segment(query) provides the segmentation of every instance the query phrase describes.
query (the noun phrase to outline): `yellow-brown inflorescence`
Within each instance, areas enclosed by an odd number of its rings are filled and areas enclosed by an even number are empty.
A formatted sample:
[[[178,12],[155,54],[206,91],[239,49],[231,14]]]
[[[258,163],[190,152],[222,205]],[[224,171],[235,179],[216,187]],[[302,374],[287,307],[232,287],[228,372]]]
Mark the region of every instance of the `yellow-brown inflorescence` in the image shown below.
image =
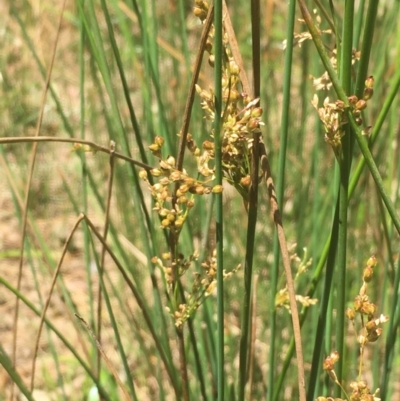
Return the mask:
[[[312,263],[312,259],[308,259],[307,250],[308,249],[304,248],[304,256],[302,261],[295,251],[297,244],[293,244],[289,249],[290,256],[291,262],[297,264],[297,270],[296,274],[294,278],[295,283],[299,280],[300,276],[307,272],[308,268]],[[278,310],[278,308],[284,308],[290,313],[291,313],[288,290],[286,284],[285,287],[278,291],[275,297],[275,306]],[[296,301],[303,305],[303,307],[308,307],[314,305],[318,302],[318,299],[307,296],[296,294]]]
[[[341,150],[341,139],[345,133],[344,128],[348,121],[344,104],[340,99],[332,103],[327,96],[323,103],[323,107],[319,108],[318,106],[319,100],[317,95],[313,96],[312,104],[318,112],[320,118],[324,125],[325,131],[325,139],[333,148],[336,154]],[[357,124],[362,126],[363,122],[361,115],[362,111],[367,107],[367,102],[371,97],[373,93],[373,86],[374,80],[371,75],[365,82],[365,86],[363,98],[359,99],[354,95],[348,97],[351,112],[353,115]],[[365,127],[364,132],[369,131],[369,127]]]
[[[223,35],[223,46],[224,58],[222,76],[223,119],[221,136],[222,140],[221,146],[222,150],[222,167],[225,179],[237,189],[246,201],[250,182],[250,175],[253,140],[253,135],[260,132],[262,109],[257,106],[259,99],[252,99],[249,95],[240,91],[241,82],[239,75],[239,68],[230,51],[226,33]],[[192,137],[188,141],[188,149],[197,157],[199,173],[213,173],[214,169],[207,164],[214,159],[214,136],[212,130],[210,138],[203,142],[201,149],[195,145]],[[197,92],[201,99],[201,104],[207,120],[213,123],[215,116],[215,104],[213,88],[205,89],[196,84]],[[206,48],[209,55],[209,63],[212,67],[214,58],[212,43],[214,32],[211,28]],[[196,2],[196,7],[208,11],[208,4],[204,1],[200,0]]]
[[[212,193],[218,193],[222,191],[221,185],[210,186],[213,177],[209,177],[207,181],[203,181],[190,177],[184,168],[181,172],[175,168],[175,158],[169,155],[166,159],[162,159],[162,148],[164,141],[162,137],[156,136],[154,143],[149,146],[149,148],[155,156],[160,158],[159,168],[150,169],[150,174],[159,181],[151,186],[148,179],[148,173],[143,169],[138,175],[144,180],[149,183],[149,187],[155,203],[154,208],[159,214],[162,228],[171,230],[175,234],[179,234],[191,208],[194,206],[195,199],[195,195],[206,195]]]
[[[350,383],[351,393],[347,396],[347,400],[354,401],[377,401],[381,400],[378,396],[379,388],[373,394],[366,382],[361,379],[363,363],[364,349],[367,344],[374,342],[378,339],[382,332],[381,325],[388,321],[388,317],[382,314],[377,318],[374,317],[377,306],[370,301],[367,292],[368,286],[373,277],[373,273],[377,263],[375,256],[369,258],[363,271],[363,283],[353,303],[353,308],[346,309],[346,316],[352,322],[354,327],[357,314],[360,318],[361,324],[361,329],[357,337],[357,341],[360,347],[360,357],[358,379]],[[338,361],[339,357],[338,352],[334,352],[324,360],[323,366],[324,369],[329,375],[342,389],[346,395],[346,393],[342,386],[338,381],[334,368],[334,364]],[[330,397],[318,397],[316,401],[327,401],[336,400],[340,401],[343,399],[334,399]]]
[[[212,130],[209,137],[199,148],[191,134],[187,134],[186,147],[197,163],[197,171],[192,177],[185,169],[177,170],[175,157],[163,153],[164,138],[156,136],[149,148],[153,155],[159,159],[159,166],[149,171],[142,170],[138,175],[148,183],[154,203],[154,209],[159,215],[161,228],[170,231],[170,251],[163,254],[161,258],[154,255],[151,261],[162,269],[168,289],[173,292],[168,310],[179,329],[197,309],[203,300],[213,292],[216,282],[216,260],[214,252],[200,264],[202,271],[193,273],[192,287],[190,292],[185,292],[185,297],[181,297],[175,289],[177,284],[185,273],[197,263],[198,254],[194,253],[188,257],[179,253],[179,235],[195,203],[197,196],[223,192],[223,185],[213,185],[215,174],[214,162],[215,152],[214,134]],[[253,139],[253,135],[260,132],[262,109],[257,106],[258,100],[251,99],[249,95],[239,92],[239,68],[231,55],[229,48],[227,35],[225,33],[223,42],[224,52],[224,59],[222,85],[223,92],[222,158],[224,178],[238,189],[243,198],[247,200],[248,190],[251,183],[250,175]],[[196,86],[207,121],[213,121],[215,116],[215,102],[213,88],[206,89]],[[201,0],[195,0],[194,13],[201,21],[205,21],[209,8],[208,3]],[[212,47],[214,31],[212,26],[205,49],[209,54],[209,65],[214,66]],[[228,278],[240,268],[239,266],[228,273],[224,272],[224,279]],[[149,178],[149,173],[154,179],[154,183]]]
[[[175,321],[176,327],[181,328],[188,319],[198,308],[206,297],[212,294],[216,286],[216,272],[217,266],[215,249],[211,256],[201,263],[202,273],[195,272],[192,287],[186,298],[186,302],[178,305],[173,308],[168,307],[167,310]],[[174,261],[171,261],[170,254],[166,253],[162,255],[162,259],[156,257],[151,260],[163,270],[168,285],[171,286],[173,282],[172,269],[175,268],[181,278],[198,258],[198,254],[191,255],[187,260],[183,255],[179,255]],[[236,268],[229,272],[223,272],[224,279],[229,278],[241,268],[239,264]]]

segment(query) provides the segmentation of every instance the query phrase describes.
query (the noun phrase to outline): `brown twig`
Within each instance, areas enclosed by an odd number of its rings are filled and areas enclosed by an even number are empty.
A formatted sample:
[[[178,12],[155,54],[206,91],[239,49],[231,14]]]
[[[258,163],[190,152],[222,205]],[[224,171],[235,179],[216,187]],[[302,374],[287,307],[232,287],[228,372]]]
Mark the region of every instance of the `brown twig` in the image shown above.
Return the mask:
[[[162,360],[175,392],[176,400],[180,399],[179,390],[164,350],[157,336],[155,328],[147,310],[146,304],[139,293],[134,284],[123,267],[102,236],[88,217],[82,213],[81,213],[89,227],[104,247],[115,264],[132,293],[142,313],[158,351]]]
[[[177,158],[176,163],[176,167],[178,170],[182,170],[185,149],[187,140],[187,136],[188,132],[195,93],[196,91],[195,86],[198,80],[199,75],[201,66],[209,31],[212,25],[213,19],[213,14],[214,8],[212,4],[209,9],[207,17],[205,21],[200,41],[199,49],[197,53],[195,64],[194,71],[192,78],[186,103],[182,127],[180,134],[180,138],[179,149]]]
[[[276,225],[283,263],[286,277],[292,320],[297,358],[299,391],[299,397],[300,401],[306,401],[305,383],[304,363],[301,339],[301,329],[295,295],[294,284],[290,264],[290,259],[281,217],[278,204],[274,185],[268,159],[265,153],[261,157],[261,165],[268,190],[271,207],[271,214]]]
[[[41,314],[38,330],[35,343],[32,364],[30,391],[33,391],[34,385],[35,374],[36,362],[41,334],[43,328],[44,322],[45,317],[49,306],[56,282],[60,272],[64,258],[67,252],[70,243],[76,231],[84,217],[80,216],[76,222],[67,239],[62,250],[61,257],[55,270],[53,276],[49,292]]]
[[[130,401],[132,400],[127,390],[118,374],[117,370],[115,368],[107,356],[100,342],[96,337],[92,330],[87,323],[82,317],[75,313],[75,315],[83,325],[89,333],[95,343],[97,348],[107,365],[107,366],[114,377],[117,383],[123,394],[125,400]]]
[[[30,142],[34,143],[41,142],[69,143],[83,145],[88,147],[88,149],[84,149],[84,151],[93,153],[100,152],[110,155],[111,151],[110,148],[99,145],[91,141],[73,138],[65,138],[49,137],[45,136],[37,137],[4,137],[0,138],[0,144],[28,143]],[[113,152],[114,157],[128,162],[144,169],[148,171],[153,169],[153,167],[124,155],[118,152]],[[78,152],[81,149],[77,149]]]

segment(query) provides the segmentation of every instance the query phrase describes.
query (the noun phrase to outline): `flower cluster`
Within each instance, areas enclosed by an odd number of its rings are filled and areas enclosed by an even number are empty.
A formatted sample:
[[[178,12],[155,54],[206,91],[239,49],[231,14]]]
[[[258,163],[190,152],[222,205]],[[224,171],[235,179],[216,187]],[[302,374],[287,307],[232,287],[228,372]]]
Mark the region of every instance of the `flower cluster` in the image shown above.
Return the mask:
[[[312,264],[312,259],[307,259],[307,250],[308,249],[304,248],[304,256],[302,261],[297,254],[298,253],[294,253],[294,249],[296,248],[297,244],[293,244],[293,246],[288,251],[293,253],[290,258],[293,263],[298,263],[296,275],[294,279],[295,282],[299,280],[300,276],[307,272],[308,267]],[[279,290],[275,297],[275,308],[286,308],[290,313],[290,309],[289,296],[287,286]],[[308,307],[314,305],[318,302],[318,299],[312,298],[305,296],[296,294],[295,297],[297,302],[301,303],[304,307]]]
[[[360,345],[361,351],[361,355],[365,346],[365,345],[371,342],[375,342],[382,333],[382,329],[380,325],[388,321],[388,317],[382,314],[377,318],[373,317],[377,308],[375,304],[371,302],[367,294],[368,283],[372,280],[374,269],[377,263],[376,258],[373,256],[368,260],[363,272],[363,283],[353,303],[353,308],[348,308],[346,311],[346,315],[353,323],[355,326],[355,319],[358,313],[362,322],[362,329],[360,334],[358,335],[357,340]]]
[[[222,167],[225,179],[237,189],[246,200],[250,182],[251,150],[253,143],[253,135],[260,132],[262,109],[257,106],[259,99],[252,99],[248,94],[239,92],[240,79],[238,66],[230,52],[227,36],[224,32],[223,41],[223,50],[225,54],[222,75],[223,118],[221,135],[222,139]],[[188,143],[188,148],[198,159],[199,170],[203,175],[203,170],[207,170],[209,161],[214,159],[214,137],[212,132],[210,139],[203,142],[201,151],[194,143],[192,137]],[[213,88],[207,90],[196,84],[196,89],[201,99],[201,103],[206,119],[212,122],[215,118],[215,102]],[[207,41],[206,50],[209,54],[209,65],[214,66],[214,57],[212,44],[214,32],[212,27]],[[196,9],[201,19],[208,10],[208,4],[201,0],[196,0]]]
[[[181,303],[173,308],[167,307],[167,310],[175,321],[175,326],[181,328],[183,325],[202,303],[204,299],[212,294],[216,285],[216,271],[217,267],[216,256],[216,251],[214,250],[211,256],[201,264],[202,269],[202,273],[195,272],[193,276],[193,282],[191,291],[186,298],[185,303]],[[153,258],[152,262],[158,265],[163,269],[166,281],[170,287],[173,282],[172,275],[173,269],[171,265],[175,268],[181,278],[189,268],[198,258],[198,254],[196,253],[190,256],[187,261],[181,254],[175,261],[171,260],[169,252],[163,255],[163,260],[157,258]],[[229,272],[224,272],[224,279],[229,278],[241,268],[239,264],[236,268]],[[170,264],[166,267],[164,263]]]
[[[381,401],[377,396],[379,389],[372,393],[366,382],[361,379],[361,373],[362,373],[364,349],[367,344],[376,341],[383,331],[380,325],[388,321],[388,317],[381,314],[379,318],[373,318],[376,310],[376,305],[370,301],[367,292],[368,284],[372,279],[374,269],[377,263],[376,258],[373,256],[369,258],[363,271],[363,283],[353,303],[353,308],[346,309],[346,315],[352,322],[355,328],[355,319],[358,314],[361,320],[362,328],[360,333],[357,337],[357,341],[360,346],[360,359],[358,380],[350,383],[351,393],[349,397],[338,379],[334,370],[334,365],[339,359],[339,354],[335,351],[330,354],[325,360],[323,364],[323,368],[329,375],[334,382],[341,387],[343,391],[346,395],[346,399],[350,401]],[[316,401],[345,401],[341,399],[334,399],[330,397],[318,397]]]
[[[175,168],[175,157],[169,156],[165,159],[162,159],[161,150],[165,140],[158,135],[149,147],[153,154],[160,158],[159,167],[154,169],[150,170],[150,174],[159,180],[156,184],[151,185],[148,180],[148,174],[144,169],[139,173],[140,177],[149,183],[149,187],[153,198],[155,202],[154,210],[157,211],[161,219],[161,227],[171,229],[176,235],[180,232],[190,210],[194,205],[194,195],[202,195],[221,192],[222,188],[220,185],[210,186],[208,182],[203,182],[189,176],[185,170],[180,171]]]
[[[332,83],[329,76],[328,72],[325,71],[322,75],[321,77],[317,78],[311,75],[310,76],[313,82],[313,85],[317,91],[320,90],[328,90],[332,87]],[[352,65],[354,65],[360,58],[361,53],[355,49],[353,47],[352,52]],[[332,56],[330,59],[332,65],[336,70],[337,68],[337,57],[336,50],[335,48],[332,52]]]
[[[301,47],[303,42],[307,40],[311,40],[312,38],[310,32],[306,31],[299,33],[294,33],[294,46],[298,46]],[[320,35],[325,34],[331,34],[332,30],[331,29],[323,30],[319,29],[319,28],[321,24],[322,20],[320,16],[317,12],[317,9],[313,9],[313,12],[316,17],[315,25],[318,29]],[[286,38],[283,42],[283,49],[286,49],[287,43],[287,42]],[[299,19],[299,22],[305,24],[305,22],[303,19]]]
[[[319,116],[325,127],[325,140],[332,146],[336,154],[341,148],[341,139],[344,134],[343,126],[348,123],[348,119],[346,113],[344,101],[338,100],[335,102],[330,102],[328,97],[324,100],[323,107],[318,108],[318,96],[315,94],[311,103],[318,112]],[[359,126],[363,124],[361,116],[362,111],[366,109],[368,100],[373,96],[373,89],[374,79],[371,75],[365,82],[365,86],[363,98],[359,99],[354,95],[348,97],[349,105],[356,122]]]

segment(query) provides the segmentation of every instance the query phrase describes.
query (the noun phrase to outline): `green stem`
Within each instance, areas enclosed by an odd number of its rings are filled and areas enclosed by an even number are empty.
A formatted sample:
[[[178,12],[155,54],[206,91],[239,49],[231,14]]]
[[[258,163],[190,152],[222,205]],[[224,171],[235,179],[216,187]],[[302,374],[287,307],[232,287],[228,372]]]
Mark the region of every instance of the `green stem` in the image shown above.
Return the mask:
[[[337,295],[336,344],[336,349],[340,357],[335,369],[339,382],[342,382],[343,370],[345,359],[344,339],[345,337],[345,315],[346,293],[346,276],[347,254],[347,225],[348,197],[349,175],[351,163],[351,141],[352,133],[348,124],[345,128],[345,134],[342,140],[342,150],[339,158],[340,168],[339,209],[338,255],[338,270],[336,286]],[[351,91],[352,46],[353,36],[354,10],[354,0],[346,0],[342,36],[343,40],[341,49],[340,66],[340,76],[342,87],[346,94],[350,95]],[[338,385],[335,389],[336,396],[340,398],[341,389]]]
[[[277,184],[277,202],[281,209],[283,209],[284,176],[286,160],[287,142],[289,124],[290,102],[291,76],[293,50],[294,28],[296,1],[291,0],[288,7],[288,21],[286,35],[287,44],[285,55],[284,77],[283,98],[283,102],[281,120],[281,124],[278,177]],[[273,245],[274,257],[274,263],[271,272],[270,283],[271,287],[270,304],[270,331],[269,364],[270,368],[268,374],[268,387],[270,390],[267,395],[267,400],[272,401],[274,394],[276,369],[273,368],[276,364],[276,353],[275,341],[277,336],[276,331],[276,319],[275,298],[277,290],[277,286],[279,270],[280,251],[277,233],[275,233]]]
[[[253,134],[254,144],[252,151],[251,168],[251,184],[248,196],[249,201],[248,206],[248,214],[247,237],[245,260],[244,279],[244,301],[242,314],[240,348],[238,401],[244,401],[245,397],[245,389],[250,367],[248,366],[249,354],[249,337],[251,313],[252,276],[256,226],[257,220],[258,187],[259,155],[259,149],[260,133],[258,132]],[[254,92],[252,97],[256,98],[260,96],[260,24],[259,22],[260,8],[259,0],[251,0],[252,29],[253,61]]]
[[[224,293],[223,280],[223,209],[222,194],[216,194],[216,240],[217,262],[217,383],[218,401],[224,401],[224,389],[225,385],[224,368],[224,301],[223,297]],[[215,119],[214,124],[215,152],[215,162],[216,184],[222,186],[222,151],[221,147],[222,143],[222,121],[221,117],[222,109],[222,63],[223,59],[222,36],[222,23],[223,19],[222,6],[222,0],[215,0],[214,7],[214,26],[215,32],[214,43],[215,65],[214,87],[215,93]]]

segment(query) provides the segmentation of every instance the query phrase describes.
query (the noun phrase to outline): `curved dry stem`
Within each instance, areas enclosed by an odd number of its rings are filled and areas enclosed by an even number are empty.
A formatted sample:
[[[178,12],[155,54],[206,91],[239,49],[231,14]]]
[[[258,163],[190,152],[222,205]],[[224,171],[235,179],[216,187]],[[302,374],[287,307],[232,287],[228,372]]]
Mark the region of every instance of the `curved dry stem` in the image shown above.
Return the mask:
[[[79,320],[89,333],[94,341],[99,352],[103,358],[107,365],[107,366],[118,384],[124,396],[124,400],[131,401],[131,398],[116,369],[110,360],[107,356],[100,342],[96,337],[92,330],[85,320],[82,317],[75,313],[76,318]]]
[[[177,399],[180,399],[179,393],[179,389],[176,383],[166,356],[161,344],[157,337],[157,335],[151,319],[147,312],[144,300],[143,300],[132,281],[129,277],[127,273],[111,249],[102,236],[88,217],[82,213],[80,215],[85,221],[94,234],[104,247],[111,258],[115,264],[132,293],[141,311],[155,343],[157,349],[163,362],[166,370],[171,381],[171,385],[173,386]]]
[[[295,295],[294,282],[290,265],[290,259],[281,217],[269,164],[267,156],[264,153],[261,157],[261,165],[268,190],[270,200],[272,217],[276,226],[280,245],[282,258],[284,266],[289,297],[294,335],[296,351],[298,371],[299,393],[299,399],[302,401],[306,400],[305,382],[304,363],[301,339],[301,329],[297,305]],[[265,146],[261,147],[265,152]]]
[[[28,143],[44,142],[67,143],[77,144],[87,146],[87,148],[82,149],[86,152],[90,152],[94,153],[99,152],[105,153],[110,155],[111,151],[109,148],[99,145],[94,142],[86,140],[81,139],[67,138],[61,138],[53,137],[44,136],[40,137],[4,137],[0,138],[0,144]],[[149,171],[153,169],[153,167],[124,155],[118,152],[113,152],[115,157],[128,162]]]
[[[190,121],[193,103],[196,90],[195,86],[198,80],[200,72],[203,57],[208,36],[208,34],[213,22],[213,15],[214,7],[215,6],[211,5],[206,19],[204,25],[200,41],[199,50],[196,57],[193,75],[192,78],[186,103],[185,108],[181,132],[178,155],[176,162],[176,166],[177,170],[182,170],[184,155],[187,139],[187,137]]]
[[[32,364],[30,391],[33,391],[34,387],[35,371],[36,366],[36,362],[41,334],[43,327],[46,314],[50,303],[54,288],[66,254],[69,246],[74,234],[78,227],[81,222],[84,218],[83,216],[79,216],[64,245],[60,259],[56,269],[53,275],[49,293],[46,300],[41,316],[37,335],[35,343]]]

